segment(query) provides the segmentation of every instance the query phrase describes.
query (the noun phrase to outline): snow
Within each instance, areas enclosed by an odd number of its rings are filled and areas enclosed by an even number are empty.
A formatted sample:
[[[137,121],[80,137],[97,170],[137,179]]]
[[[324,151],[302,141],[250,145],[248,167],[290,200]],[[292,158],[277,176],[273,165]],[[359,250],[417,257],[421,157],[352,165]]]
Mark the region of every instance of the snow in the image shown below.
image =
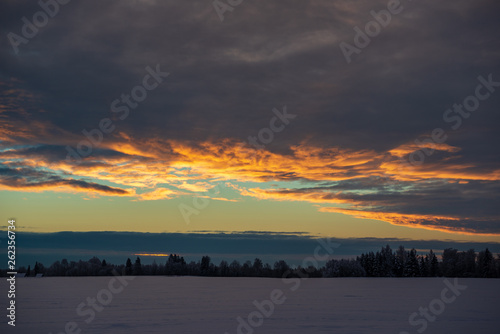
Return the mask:
[[[457,284],[463,286],[456,296],[449,288],[444,295],[449,303],[443,303],[442,291],[448,286],[443,278],[344,278],[293,280],[258,278],[161,277],[151,277],[141,276],[127,282],[125,287],[114,277],[30,278],[18,278],[16,282],[16,328],[10,327],[4,314],[0,326],[0,333],[80,333],[142,333],[238,333],[238,316],[248,322],[248,315],[254,315],[250,322],[257,326],[240,329],[239,333],[393,333],[398,334],[402,332],[415,333],[423,327],[422,322],[426,322],[425,333],[499,333],[500,319],[496,305],[500,297],[500,279],[458,279]],[[421,322],[415,326],[410,325],[409,316],[421,307],[429,308],[430,304],[445,306],[431,322],[420,315],[412,320]],[[105,303],[107,297],[112,296],[110,302],[88,323],[91,308],[86,305],[87,299],[98,297]],[[6,315],[8,284],[2,279],[0,291],[5,291],[0,298],[1,306]],[[252,302],[264,302],[266,308],[261,312]],[[78,315],[76,309],[83,302],[80,312],[87,311],[85,315]],[[454,285],[454,278],[448,278],[448,284]]]

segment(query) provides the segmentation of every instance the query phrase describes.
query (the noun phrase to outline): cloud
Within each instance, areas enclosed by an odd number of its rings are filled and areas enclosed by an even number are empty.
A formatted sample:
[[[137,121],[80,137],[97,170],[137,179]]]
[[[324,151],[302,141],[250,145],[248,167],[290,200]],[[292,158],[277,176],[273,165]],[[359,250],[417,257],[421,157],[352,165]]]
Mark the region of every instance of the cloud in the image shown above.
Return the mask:
[[[21,266],[38,261],[47,266],[64,258],[70,261],[87,260],[95,255],[113,264],[125,264],[127,258],[133,259],[137,253],[159,254],[179,254],[188,261],[199,261],[202,256],[207,255],[216,263],[222,260],[231,261],[236,258],[241,263],[248,260],[252,261],[257,257],[272,265],[276,261],[284,259],[290,264],[299,265],[306,258],[314,254],[315,250],[319,245],[318,237],[302,233],[287,233],[259,231],[236,232],[226,231],[205,231],[205,233],[148,233],[126,232],[75,232],[41,233],[23,232],[24,247],[16,260]],[[334,251],[333,256],[337,258],[351,258],[370,251],[379,251],[381,247],[387,245],[396,250],[401,244],[408,249],[413,247],[424,253],[431,249],[438,253],[446,248],[456,248],[462,252],[472,248],[478,251],[488,248],[492,253],[500,253],[500,243],[462,242],[441,240],[412,240],[393,238],[330,238],[331,243],[341,244]],[[0,242],[5,242],[6,234],[0,237]],[[157,262],[166,260],[157,257]],[[149,260],[141,258],[143,262]]]
[[[140,194],[139,197],[140,200],[153,200],[170,199],[184,194],[186,194],[181,192],[170,189],[164,188],[156,188],[155,190],[148,192]]]
[[[417,151],[426,149],[446,152],[450,152],[454,153],[460,151],[460,148],[451,146],[447,144],[443,143],[436,143],[427,141],[423,141],[418,143],[414,143],[416,142],[401,145],[389,151],[390,154],[399,157],[405,157],[412,153]]]
[[[16,191],[62,191],[128,197],[132,200],[167,200],[179,196],[205,195],[215,182],[229,182],[241,195],[266,200],[303,201],[322,205],[320,210],[385,221],[399,225],[467,233],[497,233],[500,222],[494,203],[500,195],[499,133],[494,125],[499,123],[500,92],[494,93],[454,131],[443,118],[443,112],[475,91],[478,75],[492,74],[495,81],[500,79],[499,46],[492,34],[500,29],[499,3],[483,0],[446,3],[424,0],[404,4],[404,13],[395,17],[348,65],[339,48],[339,42],[353,43],[355,26],[362,27],[372,18],[369,11],[387,8],[387,0],[343,2],[320,1],[270,2],[244,2],[221,23],[209,1],[174,2],[144,1],[73,2],[60,8],[60,13],[15,55],[7,38],[0,39],[0,136],[1,188]],[[172,74],[146,97],[123,121],[110,111],[112,103],[141,83],[148,67],[157,65]],[[284,106],[297,117],[259,151],[244,143],[270,125],[272,109]],[[67,146],[74,148],[87,137],[82,132],[96,129],[103,118],[109,118],[117,128],[103,138],[79,164],[67,157]],[[41,9],[36,2],[7,1],[0,15],[1,31],[20,33],[22,18]],[[437,127],[443,128],[449,139],[440,145],[416,144],[414,140],[425,138]],[[434,149],[422,165],[410,166],[401,162],[418,149]],[[234,201],[217,194],[215,200]]]
[[[164,200],[187,195],[186,190],[202,196],[215,186],[213,182],[225,181],[242,195],[267,200],[296,201],[337,205],[337,208],[321,208],[320,211],[348,214],[356,217],[383,220],[393,224],[463,233],[476,233],[491,234],[500,232],[496,226],[499,220],[494,203],[499,197],[498,171],[481,170],[472,165],[464,166],[455,159],[448,159],[459,151],[454,149],[444,152],[451,156],[441,157],[421,166],[401,166],[401,162],[391,152],[355,151],[338,148],[322,148],[309,146],[305,144],[290,147],[288,154],[254,149],[233,140],[194,143],[169,141],[162,147],[160,139],[146,141],[130,139],[130,148],[135,154],[111,150],[99,151],[96,155],[85,158],[82,165],[56,160],[58,148],[52,146],[8,150],[0,154],[5,159],[14,159],[7,163],[14,166],[19,164],[18,158],[22,158],[21,166],[13,167],[3,172],[2,184],[12,189],[30,191],[66,189],[107,194],[135,196],[139,200]],[[40,167],[63,171],[65,179],[40,171]],[[77,178],[114,183],[117,187],[102,186],[95,182],[82,181]],[[244,182],[257,182],[266,188],[247,187]],[[292,182],[296,188],[281,188],[279,182]],[[208,196],[215,200],[236,201],[219,196]],[[267,189],[269,181],[278,182],[278,187]],[[142,156],[135,146],[147,152],[147,156]],[[463,210],[478,206],[482,210]],[[116,145],[118,150],[124,145]]]
[[[111,196],[130,196],[134,193],[124,189],[112,187],[82,180],[69,179],[65,179],[53,174],[26,168],[18,168],[14,169],[1,167],[0,170],[0,188],[6,190],[36,192],[44,191],[46,190],[68,192],[88,192]]]

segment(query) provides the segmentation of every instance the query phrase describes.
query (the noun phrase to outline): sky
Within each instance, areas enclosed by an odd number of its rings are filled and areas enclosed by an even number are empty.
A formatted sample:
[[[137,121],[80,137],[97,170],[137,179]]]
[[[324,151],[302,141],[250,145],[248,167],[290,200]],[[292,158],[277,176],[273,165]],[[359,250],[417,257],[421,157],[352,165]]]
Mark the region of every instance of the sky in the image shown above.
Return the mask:
[[[18,233],[97,232],[127,232],[183,235],[204,234],[244,235],[250,231],[261,235],[294,235],[298,237],[373,238],[387,239],[479,242],[490,246],[500,242],[500,165],[499,161],[500,51],[500,3],[486,0],[442,2],[428,1],[243,1],[230,7],[226,1],[164,1],[150,0],[45,2],[3,0],[0,6],[0,225],[5,232],[8,219],[15,218]],[[230,255],[237,245],[225,250]]]

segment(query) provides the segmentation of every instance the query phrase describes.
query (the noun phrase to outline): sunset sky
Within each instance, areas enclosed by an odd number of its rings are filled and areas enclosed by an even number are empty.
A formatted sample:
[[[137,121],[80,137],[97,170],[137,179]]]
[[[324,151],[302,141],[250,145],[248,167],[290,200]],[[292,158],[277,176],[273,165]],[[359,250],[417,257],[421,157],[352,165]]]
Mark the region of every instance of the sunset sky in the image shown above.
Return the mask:
[[[360,48],[356,34],[382,10],[388,13],[388,1],[245,1],[224,13],[222,22],[211,1],[72,1],[62,6],[28,38],[23,35],[24,16],[32,23],[34,14],[43,10],[37,2],[8,0],[0,3],[0,226],[15,216],[20,232],[111,231],[187,233],[256,232],[344,238],[389,238],[462,241],[500,243],[500,136],[499,127],[500,85],[500,4],[495,1],[403,1],[385,24]],[[357,49],[346,59],[341,44]]]

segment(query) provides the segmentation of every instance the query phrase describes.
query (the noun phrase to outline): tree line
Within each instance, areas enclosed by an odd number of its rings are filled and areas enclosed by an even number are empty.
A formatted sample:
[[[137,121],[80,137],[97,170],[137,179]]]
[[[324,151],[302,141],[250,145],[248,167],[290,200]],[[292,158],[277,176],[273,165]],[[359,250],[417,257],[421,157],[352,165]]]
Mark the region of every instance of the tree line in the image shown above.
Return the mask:
[[[456,249],[448,248],[444,250],[440,260],[431,249],[428,254],[422,255],[418,255],[415,249],[407,250],[401,245],[395,252],[387,245],[375,253],[371,252],[359,256],[354,260],[331,260],[327,262],[323,271],[324,277],[422,277],[465,277],[488,278],[500,278],[500,254],[495,258],[488,248],[478,253],[473,249],[461,252]]]
[[[272,266],[257,258],[253,262],[247,261],[242,264],[236,260],[229,263],[223,260],[218,265],[214,264],[209,256],[203,256],[199,262],[192,261],[188,263],[179,254],[171,254],[165,263],[142,264],[139,256],[133,262],[129,257],[124,264],[115,265],[94,257],[87,261],[69,261],[65,259],[58,261],[47,267],[40,263],[36,262],[33,268],[20,267],[17,271],[31,277],[41,273],[45,276],[100,276],[123,275],[170,275],[236,277],[382,277],[465,277],[500,278],[500,254],[495,258],[488,249],[476,253],[474,249],[462,252],[452,248],[444,249],[440,260],[432,250],[424,255],[418,255],[416,249],[406,250],[402,245],[394,252],[388,244],[379,251],[364,253],[354,259],[331,259],[322,267],[291,267],[284,260],[276,261]],[[7,270],[0,270],[1,276],[6,276]]]

